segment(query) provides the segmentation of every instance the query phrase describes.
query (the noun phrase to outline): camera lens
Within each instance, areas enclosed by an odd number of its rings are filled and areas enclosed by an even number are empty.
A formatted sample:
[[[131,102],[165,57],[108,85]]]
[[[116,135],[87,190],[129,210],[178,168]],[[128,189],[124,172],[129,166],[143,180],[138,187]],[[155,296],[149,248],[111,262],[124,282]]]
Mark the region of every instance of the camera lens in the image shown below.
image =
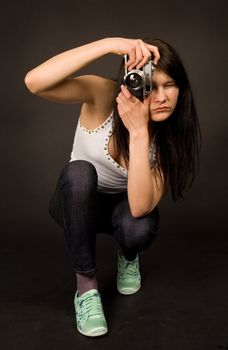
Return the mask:
[[[129,74],[126,78],[126,84],[129,88],[136,89],[141,87],[142,85],[142,78],[139,74],[135,73],[133,73]]]

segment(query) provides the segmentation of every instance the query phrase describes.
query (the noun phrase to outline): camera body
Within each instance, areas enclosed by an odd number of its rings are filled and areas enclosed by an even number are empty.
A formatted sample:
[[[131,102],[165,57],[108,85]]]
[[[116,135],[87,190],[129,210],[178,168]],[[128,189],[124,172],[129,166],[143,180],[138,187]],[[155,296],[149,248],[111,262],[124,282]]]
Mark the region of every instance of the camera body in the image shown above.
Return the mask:
[[[125,84],[132,94],[141,100],[143,100],[147,95],[151,93],[153,87],[152,84],[152,74],[155,68],[154,64],[153,63],[152,57],[151,56],[147,64],[145,64],[142,68],[129,71],[125,67],[124,82]],[[128,59],[128,55],[124,55],[125,64],[127,63]]]

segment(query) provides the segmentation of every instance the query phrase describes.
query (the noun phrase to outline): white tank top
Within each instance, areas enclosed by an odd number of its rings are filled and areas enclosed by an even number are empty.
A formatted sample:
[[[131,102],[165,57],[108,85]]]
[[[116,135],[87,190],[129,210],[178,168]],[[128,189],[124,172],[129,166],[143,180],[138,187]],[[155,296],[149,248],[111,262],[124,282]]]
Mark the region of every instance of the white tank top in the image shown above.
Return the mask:
[[[108,146],[110,138],[112,134],[113,128],[112,121],[113,123],[113,111],[105,122],[95,129],[91,130],[87,129],[81,125],[80,117],[79,118],[75,133],[72,151],[71,154],[70,162],[76,160],[87,160],[95,166],[98,176],[98,191],[108,193],[113,193],[122,192],[127,190],[127,177],[128,173],[126,169],[116,162],[109,153]],[[150,157],[152,163],[155,155],[151,147]]]

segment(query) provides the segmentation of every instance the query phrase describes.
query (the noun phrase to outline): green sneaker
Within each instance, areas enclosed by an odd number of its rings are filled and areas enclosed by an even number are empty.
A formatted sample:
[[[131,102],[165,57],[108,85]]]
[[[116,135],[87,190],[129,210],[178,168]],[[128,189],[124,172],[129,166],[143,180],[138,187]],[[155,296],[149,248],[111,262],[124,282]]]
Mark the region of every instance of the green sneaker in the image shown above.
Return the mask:
[[[78,297],[78,292],[76,292],[74,300],[75,309],[76,313],[76,318],[77,328],[80,333],[87,336],[93,337],[100,336],[106,334],[108,330],[104,314],[100,295],[96,289],[92,289]]]
[[[141,285],[141,278],[139,269],[139,265],[138,254],[134,261],[129,261],[125,259],[125,257],[118,252],[118,263],[117,284],[117,289],[121,294],[128,295],[132,294],[136,292],[140,289]]]

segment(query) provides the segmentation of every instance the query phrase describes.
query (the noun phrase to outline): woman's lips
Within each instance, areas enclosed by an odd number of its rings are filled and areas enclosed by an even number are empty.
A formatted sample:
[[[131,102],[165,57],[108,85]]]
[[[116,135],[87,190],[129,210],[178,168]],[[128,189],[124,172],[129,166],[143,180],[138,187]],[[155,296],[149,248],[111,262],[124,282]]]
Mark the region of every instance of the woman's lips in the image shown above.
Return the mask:
[[[171,109],[168,107],[159,107],[154,109],[153,108],[153,113],[154,111],[158,112],[167,111]]]

